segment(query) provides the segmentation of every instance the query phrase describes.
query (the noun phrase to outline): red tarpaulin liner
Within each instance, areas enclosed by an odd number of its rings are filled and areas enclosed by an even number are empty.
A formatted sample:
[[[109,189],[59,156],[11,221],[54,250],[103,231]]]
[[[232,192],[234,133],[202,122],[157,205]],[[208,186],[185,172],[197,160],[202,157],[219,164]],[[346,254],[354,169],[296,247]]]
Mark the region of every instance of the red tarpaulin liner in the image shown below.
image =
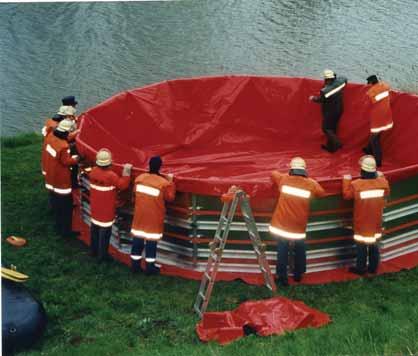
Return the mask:
[[[81,115],[81,131],[77,139],[79,152],[94,161],[96,151],[105,146],[112,151],[117,166],[126,162],[134,163],[137,175],[140,169],[146,169],[150,157],[157,154],[161,155],[164,161],[163,172],[174,172],[179,191],[208,195],[219,195],[225,192],[231,184],[238,184],[252,196],[264,197],[273,195],[270,173],[274,168],[287,172],[289,160],[298,154],[306,159],[309,174],[320,181],[330,194],[339,193],[341,188],[341,175],[349,173],[356,177],[359,172],[358,161],[369,135],[367,86],[358,84],[348,84],[344,94],[345,111],[341,119],[338,133],[344,146],[338,153],[330,154],[321,150],[320,145],[325,140],[321,131],[321,119],[320,106],[309,101],[309,95],[316,94],[323,85],[322,81],[303,78],[228,76],[172,80],[120,93]],[[418,174],[418,97],[411,94],[391,92],[394,128],[382,134],[384,158],[382,170],[391,181]]]
[[[297,301],[292,301],[283,297],[277,297],[261,301],[250,301],[242,303],[239,307],[232,311],[220,312],[210,312],[204,313],[202,320],[197,324],[196,330],[201,341],[216,341],[222,344],[226,344],[244,336],[248,331],[255,332],[260,336],[279,335],[287,331],[295,330],[300,328],[313,327],[320,327],[331,322],[329,315],[306,306],[303,302]]]

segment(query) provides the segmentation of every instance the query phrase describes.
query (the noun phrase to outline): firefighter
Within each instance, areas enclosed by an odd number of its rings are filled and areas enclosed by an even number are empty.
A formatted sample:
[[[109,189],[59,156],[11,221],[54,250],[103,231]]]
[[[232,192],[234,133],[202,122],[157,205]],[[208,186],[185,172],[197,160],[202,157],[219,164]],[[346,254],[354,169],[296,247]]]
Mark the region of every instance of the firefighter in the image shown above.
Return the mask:
[[[124,190],[128,188],[130,181],[130,177],[132,165],[128,164],[123,165],[122,177],[120,177],[111,169],[112,161],[111,151],[105,149],[100,149],[96,156],[96,165],[89,174],[90,186],[90,201],[91,217],[90,234],[91,238],[90,243],[90,254],[93,256],[98,256],[99,261],[108,260],[108,250],[113,224],[115,220],[115,211],[117,194],[117,190]]]
[[[51,192],[52,198],[52,205],[54,212],[56,225],[58,233],[64,237],[69,237],[74,235],[72,231],[72,211],[73,205],[70,166],[77,164],[79,159],[78,156],[71,156],[68,141],[67,142],[68,135],[73,126],[73,121],[66,119],[62,120],[54,131],[46,137],[45,144],[46,157],[45,162],[45,186]]]
[[[389,85],[381,81],[379,81],[376,75],[372,75],[367,78],[367,84],[371,86],[366,93],[371,104],[370,111],[370,135],[367,147],[363,148],[363,152],[369,155],[373,155],[376,161],[377,167],[380,167],[382,163],[382,152],[380,142],[380,137],[383,132],[389,130],[393,127],[392,114],[390,103],[390,89]]]
[[[314,102],[321,104],[323,118],[322,125],[322,130],[327,139],[327,143],[321,146],[323,149],[331,153],[335,152],[343,146],[337,136],[337,130],[339,121],[343,113],[343,95],[344,89],[347,83],[347,79],[341,76],[337,77],[335,73],[331,70],[327,69],[323,71],[324,86],[320,91],[320,96],[310,96],[309,99]]]
[[[288,280],[287,273],[289,242],[294,243],[295,261],[294,280],[297,282],[301,281],[303,273],[306,271],[306,251],[305,247],[306,229],[310,208],[310,200],[314,197],[321,197],[325,195],[325,191],[315,180],[308,178],[305,161],[299,157],[294,157],[290,163],[290,170],[288,174],[282,174],[277,171],[272,171],[272,179],[275,185],[277,185],[279,195],[269,228],[270,233],[278,240],[277,251],[276,277],[281,286],[288,286]]]
[[[133,273],[141,270],[140,264],[143,250],[145,246],[146,274],[159,274],[159,267],[155,265],[156,257],[157,242],[162,238],[164,226],[165,206],[165,201],[174,201],[176,190],[172,175],[168,175],[166,180],[159,172],[162,164],[162,159],[158,156],[153,156],[149,162],[149,173],[143,173],[136,178],[134,186],[135,204],[134,215],[131,230],[133,241],[131,255],[131,264]]]
[[[44,137],[44,142],[42,152],[42,174],[45,175],[44,164],[44,160],[46,156],[45,145],[46,136],[54,131],[54,130],[63,119],[73,120],[76,110],[71,106],[61,106],[56,114],[51,118],[47,119],[42,129],[42,133]],[[68,134],[68,141],[74,140],[75,136],[79,131],[75,131]]]
[[[44,140],[42,148],[41,159],[41,171],[44,176],[46,175],[45,165],[45,161],[48,154],[46,150],[46,136],[53,132],[56,128],[60,122],[66,118],[72,120],[75,114],[75,109],[71,106],[61,106],[56,114],[51,118],[46,120],[45,124],[42,130],[42,133],[44,137]],[[78,132],[77,130],[68,134],[67,141],[73,141]],[[53,204],[52,199],[53,199],[52,195],[51,190],[48,190],[49,194],[48,200],[50,209]]]
[[[353,181],[350,175],[343,176],[343,199],[354,199],[353,224],[354,236],[354,240],[356,244],[356,266],[349,269],[352,272],[361,275],[365,274],[366,272],[373,273],[377,272],[380,256],[378,245],[378,241],[382,234],[382,220],[383,210],[385,203],[385,197],[389,195],[390,191],[389,185],[382,173],[378,174],[376,170],[376,162],[373,156],[367,155],[360,158],[361,174],[361,178]],[[367,255],[369,258],[369,262],[367,266]]]

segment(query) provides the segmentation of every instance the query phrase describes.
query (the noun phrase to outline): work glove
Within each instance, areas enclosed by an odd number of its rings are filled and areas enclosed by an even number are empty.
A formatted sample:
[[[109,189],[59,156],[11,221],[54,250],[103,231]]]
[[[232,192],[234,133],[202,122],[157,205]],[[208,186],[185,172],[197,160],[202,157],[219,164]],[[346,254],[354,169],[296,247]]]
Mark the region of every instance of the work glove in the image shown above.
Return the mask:
[[[349,175],[345,175],[344,174],[343,179],[347,180],[351,180],[352,178],[352,176],[348,174]]]
[[[173,182],[174,176],[172,173],[168,173],[167,176],[167,178],[169,182]]]
[[[124,163],[123,169],[122,176],[129,176],[131,175],[132,165],[133,164],[126,163],[125,165]]]

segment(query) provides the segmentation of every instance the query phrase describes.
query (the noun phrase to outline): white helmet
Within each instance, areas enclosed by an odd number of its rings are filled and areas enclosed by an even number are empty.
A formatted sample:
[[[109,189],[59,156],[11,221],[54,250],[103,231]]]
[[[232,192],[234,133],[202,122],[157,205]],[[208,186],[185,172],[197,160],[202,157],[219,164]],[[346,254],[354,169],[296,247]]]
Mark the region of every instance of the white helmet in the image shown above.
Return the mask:
[[[96,162],[97,166],[105,167],[111,165],[112,161],[112,159],[111,152],[107,149],[103,148],[105,149],[100,149],[97,153],[96,158]]]
[[[68,119],[63,119],[65,120],[60,121],[58,125],[57,130],[61,132],[70,132],[73,127],[73,121]]]
[[[370,155],[366,155],[362,157],[361,157],[359,162],[362,170],[368,172],[376,172],[376,162],[374,157]]]
[[[74,107],[70,106],[62,106],[59,108],[58,115],[67,116],[74,116],[76,112],[76,109]]]
[[[335,78],[335,74],[332,70],[328,69],[325,69],[323,72],[323,78],[326,79],[333,79]]]
[[[293,169],[301,169],[305,170],[306,168],[306,164],[305,160],[300,157],[293,157],[290,163],[290,168]]]

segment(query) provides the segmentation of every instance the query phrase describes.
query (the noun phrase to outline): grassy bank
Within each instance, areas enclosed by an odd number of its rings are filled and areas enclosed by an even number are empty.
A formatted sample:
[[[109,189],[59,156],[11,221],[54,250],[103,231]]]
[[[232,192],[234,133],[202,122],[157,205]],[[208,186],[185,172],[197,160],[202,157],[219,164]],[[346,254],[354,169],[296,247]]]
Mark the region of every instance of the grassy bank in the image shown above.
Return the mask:
[[[319,286],[298,286],[279,291],[280,295],[304,301],[308,305],[330,314],[334,322],[320,329],[305,329],[279,336],[261,338],[253,335],[224,347],[212,343],[204,344],[199,341],[194,330],[197,319],[191,308],[199,282],[161,276],[154,277],[133,276],[126,267],[117,263],[98,264],[88,256],[86,246],[75,240],[63,240],[54,233],[39,165],[41,138],[33,134],[2,140],[1,157],[2,259],[17,266],[19,270],[32,276],[26,285],[43,303],[50,319],[44,339],[30,351],[21,353],[25,355],[263,355],[418,355],[418,269],[374,278]],[[224,310],[234,308],[247,299],[260,299],[269,297],[266,289],[247,285],[241,282],[218,282],[215,287],[210,306],[212,310]],[[29,244],[19,250],[2,241],[10,234],[26,237]]]

